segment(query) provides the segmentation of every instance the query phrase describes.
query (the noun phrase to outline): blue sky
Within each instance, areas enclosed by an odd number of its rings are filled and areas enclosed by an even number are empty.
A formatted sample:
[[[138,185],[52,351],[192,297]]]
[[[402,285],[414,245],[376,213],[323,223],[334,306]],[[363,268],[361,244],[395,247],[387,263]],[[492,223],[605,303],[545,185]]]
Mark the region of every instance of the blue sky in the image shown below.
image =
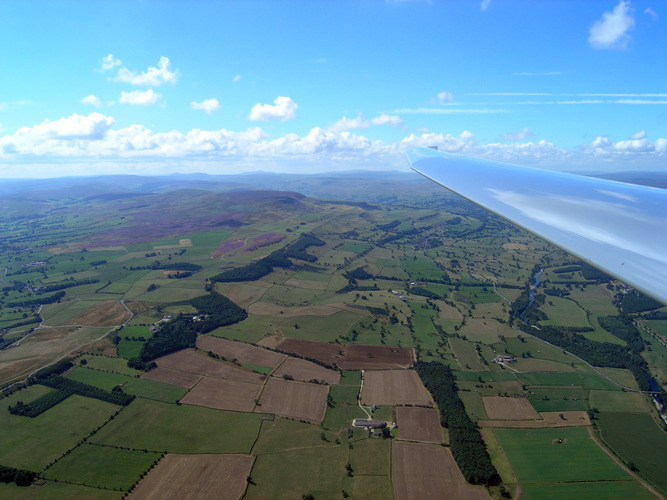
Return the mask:
[[[410,146],[437,145],[442,150],[543,168],[566,170],[664,170],[667,163],[667,8],[659,1],[388,1],[122,1],[3,1],[0,25],[0,177],[42,177],[123,173],[150,174],[180,172],[229,173],[260,170],[310,173],[351,169],[407,169],[403,151]]]

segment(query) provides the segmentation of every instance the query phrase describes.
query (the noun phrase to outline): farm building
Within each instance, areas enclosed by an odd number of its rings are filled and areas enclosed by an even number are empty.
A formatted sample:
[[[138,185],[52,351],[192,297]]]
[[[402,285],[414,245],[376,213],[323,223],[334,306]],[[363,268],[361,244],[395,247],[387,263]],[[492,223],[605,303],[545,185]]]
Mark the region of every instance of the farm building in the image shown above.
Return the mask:
[[[367,419],[353,419],[353,427],[366,427],[375,429],[379,429],[387,427],[387,422],[383,421],[379,421]]]

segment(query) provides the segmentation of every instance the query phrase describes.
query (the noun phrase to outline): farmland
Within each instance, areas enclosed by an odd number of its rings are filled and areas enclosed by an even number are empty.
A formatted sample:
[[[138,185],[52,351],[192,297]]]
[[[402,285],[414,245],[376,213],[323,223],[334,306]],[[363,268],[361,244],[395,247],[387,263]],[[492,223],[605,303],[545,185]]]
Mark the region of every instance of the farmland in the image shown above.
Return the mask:
[[[561,339],[578,333],[595,347],[629,343],[601,326],[620,314],[615,304],[622,285],[585,279],[580,271],[554,272],[573,265],[573,258],[444,192],[413,190],[412,181],[394,185],[397,206],[374,205],[374,188],[364,187],[360,201],[320,200],[289,191],[178,191],[114,198],[93,205],[77,197],[36,201],[34,216],[25,220],[0,214],[0,346],[0,382],[8,394],[0,400],[0,464],[37,472],[41,486],[27,489],[0,483],[0,497],[21,498],[36,490],[44,498],[121,498],[182,497],[186,491],[249,499],[296,498],[408,498],[449,495],[471,498],[499,498],[503,490],[524,498],[655,497],[640,481],[667,493],[660,467],[664,434],[650,396],[634,392],[641,386],[631,370],[613,364],[593,367],[553,346],[510,324],[510,301],[518,301],[536,269],[545,269],[544,288],[537,288],[534,326],[561,328]],[[420,362],[434,362],[451,367],[463,413],[481,428],[481,435],[503,484],[469,485],[452,457],[457,431],[442,428],[440,410],[413,368]],[[10,414],[9,407],[39,405],[59,394],[34,372],[62,358],[66,361],[57,377],[129,398],[126,407],[73,393],[34,417]],[[665,349],[652,332],[663,333],[661,320],[639,314],[631,318],[651,328],[640,332],[645,349],[641,355],[660,384],[665,384]],[[219,294],[243,311],[237,321],[216,323],[216,310],[207,308]],[[351,425],[352,419],[369,418],[398,424],[379,438]],[[621,465],[604,453],[590,437],[597,436]],[[513,359],[502,364],[493,361],[499,354]],[[246,280],[218,280],[227,273]],[[31,375],[30,384],[11,385]]]

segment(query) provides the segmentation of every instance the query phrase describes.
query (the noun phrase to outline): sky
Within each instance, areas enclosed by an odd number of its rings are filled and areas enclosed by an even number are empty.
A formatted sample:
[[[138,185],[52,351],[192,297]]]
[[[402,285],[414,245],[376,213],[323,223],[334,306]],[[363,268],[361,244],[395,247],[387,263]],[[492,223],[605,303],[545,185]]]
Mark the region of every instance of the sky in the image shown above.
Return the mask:
[[[195,173],[226,174],[260,171],[308,173],[350,170],[408,170],[404,152],[408,147],[429,146],[460,154],[547,169],[587,171],[667,170],[667,4],[657,0],[548,0],[366,1],[362,0],[244,1],[28,1],[2,0],[0,12],[0,178],[56,177],[73,175]]]

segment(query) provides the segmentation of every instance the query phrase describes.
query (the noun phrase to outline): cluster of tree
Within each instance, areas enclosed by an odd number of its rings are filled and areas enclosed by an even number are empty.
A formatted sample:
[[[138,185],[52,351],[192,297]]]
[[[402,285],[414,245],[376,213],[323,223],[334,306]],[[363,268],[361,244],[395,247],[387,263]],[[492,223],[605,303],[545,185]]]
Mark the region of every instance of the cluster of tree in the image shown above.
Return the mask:
[[[391,235],[389,235],[377,241],[376,246],[382,246],[388,243],[399,240],[407,236],[415,235],[420,233],[420,229],[412,228],[407,230],[397,232]]]
[[[44,379],[39,379],[37,383],[65,392],[69,392],[69,395],[76,394],[82,396],[104,401],[122,406],[127,406],[130,402],[134,400],[135,396],[124,393],[121,391],[109,391],[81,382],[69,379],[60,375],[51,375]]]
[[[199,315],[205,315],[205,317],[195,321],[191,318],[180,314],[174,319],[166,323],[143,345],[138,358],[129,359],[128,366],[143,369],[149,369],[154,365],[149,362],[159,357],[189,347],[194,347],[197,335],[201,333],[207,333],[217,328],[239,322],[247,318],[247,312],[230,300],[219,293],[213,292],[209,294],[192,299],[188,302],[197,309]]]
[[[95,267],[106,264],[107,262],[107,260],[99,260],[95,261],[91,261],[90,264],[91,266]]]
[[[492,463],[484,442],[476,425],[471,421],[459,396],[454,376],[449,366],[444,365],[437,362],[428,362],[418,361],[414,367],[425,386],[429,391],[440,409],[441,425],[449,429],[450,447],[454,458],[467,481],[473,484],[497,485],[501,478]]]
[[[553,287],[549,289],[544,289],[544,293],[547,295],[551,296],[564,297],[570,295],[570,291],[562,289],[558,289],[554,287]]]
[[[255,281],[271,273],[274,268],[290,268],[293,264],[289,259],[290,257],[311,262],[315,262],[318,258],[307,253],[306,249],[311,246],[323,246],[325,242],[309,234],[303,234],[297,241],[285,248],[276,251],[264,258],[240,268],[228,269],[210,279],[215,282],[226,282]]]
[[[29,307],[48,304],[59,302],[67,293],[63,291],[59,291],[52,295],[46,296],[20,301],[11,302],[6,305],[9,307]]]
[[[579,271],[582,269],[580,265],[569,265],[571,266],[566,266],[550,271],[556,274],[569,273]]]
[[[25,288],[26,284],[22,282],[18,281],[13,281],[12,285],[2,287],[2,291],[4,292],[19,291],[19,292]]]
[[[590,265],[586,263],[581,263],[581,273],[583,277],[587,280],[596,281],[600,283],[605,283],[611,281],[611,278],[605,273]]]
[[[358,280],[363,280],[372,279],[373,275],[369,273],[361,267],[356,269],[349,271],[342,275],[351,282]]]
[[[178,271],[180,272],[169,274],[168,277],[170,279],[181,279],[189,277],[193,275],[193,272],[189,271]]]
[[[151,265],[145,266],[132,266],[127,269],[132,271],[137,270],[176,270],[196,272],[201,270],[202,266],[196,264],[185,262],[172,262],[162,263],[159,261],[154,261]]]
[[[630,293],[624,295],[621,301],[620,305],[624,313],[629,314],[653,310],[663,307],[664,305],[647,296],[635,290]]]
[[[77,281],[76,280],[68,281],[62,283],[41,287],[35,292],[39,295],[52,292],[63,290],[65,289],[83,285],[98,283],[99,279],[91,278]]]
[[[401,224],[402,223],[398,220],[394,220],[390,222],[385,224],[378,224],[377,227],[380,230],[385,231],[389,231],[395,228]]]
[[[14,482],[18,486],[29,486],[38,474],[31,471],[0,465],[0,482],[5,483]]]
[[[33,418],[41,414],[47,410],[55,406],[70,396],[73,393],[61,390],[57,390],[48,393],[40,397],[28,404],[26,404],[19,400],[14,406],[8,406],[8,410],[10,414]]]
[[[441,297],[437,294],[429,290],[422,287],[414,287],[410,288],[410,293],[411,293],[415,295],[423,296],[432,299],[440,299]]]
[[[362,286],[350,283],[342,288],[336,291],[337,294],[341,294],[353,291],[374,291],[379,290],[377,285],[366,286]]]

